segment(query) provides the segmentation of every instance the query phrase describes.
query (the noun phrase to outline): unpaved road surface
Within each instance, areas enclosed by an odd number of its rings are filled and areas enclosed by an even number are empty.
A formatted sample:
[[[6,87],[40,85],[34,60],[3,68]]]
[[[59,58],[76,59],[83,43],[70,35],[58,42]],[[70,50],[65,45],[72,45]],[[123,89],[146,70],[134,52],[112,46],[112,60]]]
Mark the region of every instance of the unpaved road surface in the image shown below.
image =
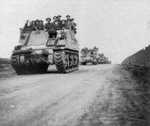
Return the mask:
[[[91,65],[87,66],[81,66],[79,71],[67,74],[51,73],[44,74],[15,76],[5,79],[0,79],[0,126],[129,126],[133,125],[138,126],[146,126],[144,117],[141,117],[143,110],[138,109],[138,102],[141,96],[136,92],[136,82],[133,80],[128,72],[122,69],[121,65],[98,65],[94,66]],[[140,105],[143,104],[141,100]]]

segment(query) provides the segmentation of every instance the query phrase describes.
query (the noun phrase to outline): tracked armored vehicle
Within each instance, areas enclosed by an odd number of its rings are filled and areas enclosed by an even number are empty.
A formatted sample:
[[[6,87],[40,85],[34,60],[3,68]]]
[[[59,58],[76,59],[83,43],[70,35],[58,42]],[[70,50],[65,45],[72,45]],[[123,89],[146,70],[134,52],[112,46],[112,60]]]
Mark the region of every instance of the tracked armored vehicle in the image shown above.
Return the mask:
[[[79,64],[79,47],[78,42],[75,37],[75,33],[72,27],[61,27],[53,29],[45,30],[45,28],[41,29],[31,28],[32,27],[28,27],[20,29],[20,37],[19,42],[20,44],[15,47],[11,56],[11,63],[17,74],[26,74],[41,73],[45,73],[50,65],[56,65],[56,68],[58,72],[63,73],[72,72],[70,71],[78,70]]]
[[[111,61],[107,58],[109,57],[104,56],[104,54],[103,53],[99,53],[98,56],[98,64],[111,64]]]
[[[81,51],[80,61],[81,65],[86,65],[88,63],[95,64],[93,65],[100,64],[111,64],[111,61],[109,61],[108,57],[104,56],[104,54],[102,53],[98,53],[98,50],[100,50],[96,47],[92,48],[94,49],[83,48]]]
[[[87,63],[91,63],[95,65],[98,64],[98,48],[95,47],[92,49],[83,48],[81,51],[81,55],[80,62],[82,65],[86,65]]]

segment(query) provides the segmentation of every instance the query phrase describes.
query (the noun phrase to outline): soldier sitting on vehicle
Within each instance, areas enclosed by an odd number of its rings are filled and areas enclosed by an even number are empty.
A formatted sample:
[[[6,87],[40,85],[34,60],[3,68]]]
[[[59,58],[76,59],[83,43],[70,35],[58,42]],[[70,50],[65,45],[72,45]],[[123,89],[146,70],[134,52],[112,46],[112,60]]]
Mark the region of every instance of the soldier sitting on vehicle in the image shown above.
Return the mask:
[[[66,27],[66,20],[62,20],[61,27],[63,29],[67,28]]]
[[[75,31],[73,32],[76,33],[76,22],[75,24],[73,17],[71,20],[70,18],[71,24],[71,30]]]
[[[71,20],[70,15],[67,15],[66,18],[66,23],[65,28],[67,29],[71,29]]]
[[[51,24],[51,18],[46,18],[45,29],[48,31]]]
[[[71,19],[70,15],[66,15],[66,20],[68,21],[72,20]]]
[[[35,29],[38,30],[40,29],[40,20],[36,19],[35,22]]]
[[[70,18],[70,15],[67,15],[66,18],[66,23],[65,28],[67,29],[69,29],[75,32],[73,33],[76,33],[76,23],[75,23],[73,18]]]
[[[53,22],[55,25],[55,23],[57,19],[55,15],[53,18]]]
[[[38,26],[39,30],[44,30],[44,25],[43,20],[40,20],[39,23],[39,28]]]
[[[23,31],[31,31],[35,30],[35,21],[30,21],[30,22],[27,20],[23,29]]]
[[[30,27],[31,31],[34,30],[36,30],[36,24],[34,20],[30,22]]]
[[[61,30],[62,28],[62,24],[61,15],[58,15],[58,17],[57,15],[54,23],[56,27],[57,30]]]
[[[51,22],[51,19],[50,18],[46,18],[47,23],[45,24],[45,28],[49,35],[49,38],[56,38],[57,33],[55,24]]]

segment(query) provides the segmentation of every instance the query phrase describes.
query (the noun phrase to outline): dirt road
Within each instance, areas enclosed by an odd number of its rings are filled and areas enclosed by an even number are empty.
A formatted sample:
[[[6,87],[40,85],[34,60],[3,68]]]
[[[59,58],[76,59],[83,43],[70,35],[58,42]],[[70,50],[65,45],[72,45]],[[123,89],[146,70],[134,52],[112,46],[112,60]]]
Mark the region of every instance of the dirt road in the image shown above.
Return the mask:
[[[121,90],[119,85],[123,85],[121,88],[128,89],[128,88],[133,89],[135,82],[125,70],[124,72],[119,65],[98,65],[96,66],[81,66],[79,71],[73,73],[65,74],[52,73],[37,75],[30,75],[14,76],[10,78],[0,80],[0,126],[83,126],[81,125],[90,126],[96,126],[101,124],[103,126],[120,126],[121,123],[126,124],[126,126],[130,126],[131,121],[124,122],[119,120],[124,120],[131,118],[128,114],[121,115],[124,113],[126,105],[127,101],[126,96],[122,95],[123,91]],[[140,123],[140,124],[144,124],[146,120],[142,119],[138,120],[135,116],[136,123],[137,119]],[[136,101],[137,96],[133,97]],[[123,119],[119,118],[124,117]]]

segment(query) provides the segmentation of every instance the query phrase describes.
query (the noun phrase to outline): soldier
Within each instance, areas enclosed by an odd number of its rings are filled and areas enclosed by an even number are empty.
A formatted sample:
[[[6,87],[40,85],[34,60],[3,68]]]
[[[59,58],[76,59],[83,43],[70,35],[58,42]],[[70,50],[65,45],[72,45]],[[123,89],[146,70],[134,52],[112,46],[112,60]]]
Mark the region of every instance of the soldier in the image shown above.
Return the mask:
[[[46,18],[46,21],[45,28],[48,32],[49,31],[51,23],[51,18]]]
[[[73,32],[76,33],[76,23],[75,23],[73,18],[70,19],[71,23],[71,30],[75,31]]]
[[[69,21],[70,21],[70,15],[66,15],[66,20]]]
[[[61,19],[61,15],[58,15],[57,18],[58,21],[62,20]]]
[[[77,26],[75,22],[74,23],[74,18],[72,18],[71,21],[74,27],[76,27]]]
[[[56,28],[57,30],[61,30],[62,28],[62,24],[61,15],[57,15],[59,16],[56,16],[56,21],[55,22]]]
[[[49,18],[46,19],[47,23],[45,25],[46,32],[47,30],[49,34],[49,38],[51,38],[56,37],[57,31],[56,33],[56,28],[54,23],[51,23],[51,19]]]
[[[66,15],[66,29],[71,29],[71,20],[70,15]]]
[[[65,29],[66,27],[66,20],[62,20],[62,29]]]
[[[55,15],[53,18],[53,22],[55,25],[55,23],[57,19]]]
[[[39,30],[43,30],[44,28],[43,20],[40,20],[39,23]]]
[[[53,22],[57,29],[58,25],[58,16],[55,16],[54,18],[54,22]]]
[[[40,20],[36,19],[35,22],[35,29],[38,30],[40,29]]]
[[[34,20],[30,22],[30,26],[31,30],[36,30],[35,24],[36,24]]]

